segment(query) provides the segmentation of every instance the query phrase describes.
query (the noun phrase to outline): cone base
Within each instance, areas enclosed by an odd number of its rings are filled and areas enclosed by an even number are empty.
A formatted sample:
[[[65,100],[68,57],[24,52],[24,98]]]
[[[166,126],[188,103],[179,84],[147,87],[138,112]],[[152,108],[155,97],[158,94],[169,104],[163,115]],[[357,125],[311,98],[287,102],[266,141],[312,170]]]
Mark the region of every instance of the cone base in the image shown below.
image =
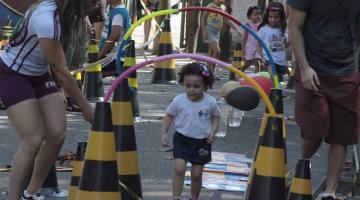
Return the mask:
[[[176,75],[176,71],[173,69],[158,68],[154,68],[153,74],[152,83],[157,84],[177,84]]]

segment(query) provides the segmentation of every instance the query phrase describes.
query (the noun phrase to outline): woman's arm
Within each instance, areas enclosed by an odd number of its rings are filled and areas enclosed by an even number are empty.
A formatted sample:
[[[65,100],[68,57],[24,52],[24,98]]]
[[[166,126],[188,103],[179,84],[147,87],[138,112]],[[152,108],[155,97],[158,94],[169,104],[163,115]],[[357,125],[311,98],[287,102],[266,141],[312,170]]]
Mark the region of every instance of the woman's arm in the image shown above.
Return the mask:
[[[94,116],[94,110],[91,106],[78,87],[75,80],[69,71],[66,65],[65,55],[61,43],[57,40],[45,38],[40,38],[39,41],[45,55],[49,62],[50,67],[53,74],[56,78],[58,82],[64,89],[69,96],[73,97],[76,102],[79,106],[84,116],[87,121],[92,121]]]
[[[122,31],[123,31],[123,27],[122,27],[118,25],[113,25],[111,29],[111,33],[107,39],[107,40],[104,45],[102,49],[100,50],[99,54],[99,58],[101,58],[103,57],[113,49],[115,43],[118,42]]]
[[[173,120],[173,117],[169,114],[168,113],[164,116],[161,129],[162,133],[161,138],[162,142],[162,146],[167,146],[169,145],[168,136],[168,131],[171,124]]]

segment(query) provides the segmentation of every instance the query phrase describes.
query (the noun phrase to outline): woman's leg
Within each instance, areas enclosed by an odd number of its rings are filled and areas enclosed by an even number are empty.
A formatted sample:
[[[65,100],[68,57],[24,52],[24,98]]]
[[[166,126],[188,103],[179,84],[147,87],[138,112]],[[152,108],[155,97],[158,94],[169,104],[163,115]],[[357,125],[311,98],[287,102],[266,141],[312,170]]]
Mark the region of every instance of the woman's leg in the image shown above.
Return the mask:
[[[202,179],[203,165],[200,165],[192,164],[191,173],[191,198],[195,200],[196,199],[198,199],[201,189],[202,185]]]
[[[209,43],[209,53],[211,49],[211,55],[209,54],[210,57],[217,59],[219,58],[220,50],[220,48],[217,42],[213,42]],[[214,73],[215,71],[216,65],[214,64],[211,65],[211,69]]]
[[[16,153],[13,159],[10,181],[9,186],[9,200],[18,200],[21,192],[25,186],[26,178],[30,176],[33,166],[36,155],[38,152],[43,140],[45,133],[45,128],[42,120],[43,118],[39,106],[38,101],[34,99],[29,99],[11,106],[7,110],[7,114],[10,121],[13,127],[15,128],[20,139],[20,147]]]
[[[45,137],[40,149],[36,157],[33,174],[29,185],[27,191],[31,194],[35,194],[38,192],[47,176],[49,171],[53,164],[63,143],[65,139],[66,115],[65,108],[63,100],[61,93],[54,93],[43,97],[38,100],[40,109],[42,116],[44,124],[45,132]]]
[[[182,159],[175,159],[175,166],[173,179],[172,183],[173,197],[181,197],[182,190],[183,188],[185,172],[186,172],[186,161]]]

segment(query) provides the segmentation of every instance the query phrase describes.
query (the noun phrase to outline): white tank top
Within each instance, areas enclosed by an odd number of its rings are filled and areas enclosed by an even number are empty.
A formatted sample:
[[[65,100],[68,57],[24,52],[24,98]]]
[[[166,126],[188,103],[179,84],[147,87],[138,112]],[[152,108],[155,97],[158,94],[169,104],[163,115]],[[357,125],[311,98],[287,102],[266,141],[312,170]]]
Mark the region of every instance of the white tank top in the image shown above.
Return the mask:
[[[56,12],[56,4],[55,0],[45,0],[26,13],[26,17],[23,26],[18,33],[10,41],[1,57],[5,64],[11,69],[25,75],[34,76],[39,76],[48,72],[48,62],[42,49],[39,44],[39,38],[48,38],[56,40],[60,40],[61,36],[61,30],[59,18]]]

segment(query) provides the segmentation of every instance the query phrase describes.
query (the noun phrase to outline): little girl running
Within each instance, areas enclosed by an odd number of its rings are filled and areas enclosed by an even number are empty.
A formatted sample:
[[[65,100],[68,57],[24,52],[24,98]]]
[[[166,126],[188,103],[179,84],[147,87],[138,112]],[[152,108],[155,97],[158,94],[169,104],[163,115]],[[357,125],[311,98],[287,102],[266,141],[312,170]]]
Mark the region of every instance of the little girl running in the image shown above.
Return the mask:
[[[286,26],[287,28],[286,16],[284,7],[281,2],[271,2],[267,8],[261,24],[259,25],[258,32],[259,37],[263,40],[267,47],[270,51],[274,61],[276,67],[277,75],[279,76],[279,80],[282,81],[282,77],[288,71],[286,65],[286,47],[288,46],[287,42]],[[262,49],[258,44],[258,49],[262,60],[264,65],[267,66],[269,72],[271,72],[271,68],[269,64],[269,59],[265,52],[260,50]]]
[[[207,89],[212,87],[214,80],[213,73],[204,64],[198,63],[191,63],[183,67],[179,74],[180,77],[179,82],[185,89],[185,93],[179,95],[175,97],[166,110],[166,115],[163,120],[162,129],[162,146],[165,147],[169,145],[168,136],[167,134],[172,121],[175,121],[175,133],[173,139],[173,154],[175,163],[173,180],[172,184],[173,200],[180,200],[184,182],[187,161],[191,163],[191,200],[197,200],[201,191],[202,183],[202,174],[204,165],[211,161],[211,144],[215,138],[215,133],[219,125],[220,111],[215,99],[206,93]]]
[[[257,72],[261,71],[260,66],[260,62],[261,62],[257,47],[258,43],[255,38],[251,35],[248,34],[248,32],[244,32],[244,36],[243,38],[242,45],[244,49],[245,61],[245,66],[241,69],[243,70],[247,69],[250,65],[255,65],[255,71],[253,72]],[[247,13],[247,17],[250,21],[250,23],[246,23],[246,24],[249,28],[255,32],[257,32],[258,27],[261,21],[260,9],[256,6],[251,6],[250,8],[249,6]]]

